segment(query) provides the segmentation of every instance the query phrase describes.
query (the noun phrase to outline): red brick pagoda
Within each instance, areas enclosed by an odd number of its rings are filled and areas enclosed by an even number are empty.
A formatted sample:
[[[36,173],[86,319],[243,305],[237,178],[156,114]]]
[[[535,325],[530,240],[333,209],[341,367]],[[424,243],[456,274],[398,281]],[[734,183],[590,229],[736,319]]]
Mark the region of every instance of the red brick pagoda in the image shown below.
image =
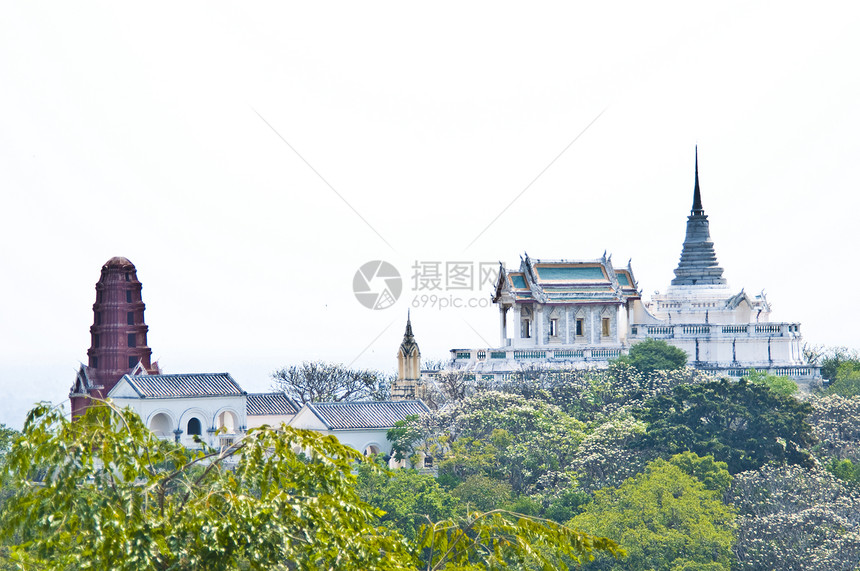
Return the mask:
[[[103,265],[100,278],[96,286],[96,301],[93,307],[94,322],[91,328],[91,346],[88,352],[88,364],[81,366],[70,394],[73,418],[79,416],[86,410],[91,398],[104,398],[124,374],[132,373],[156,374],[160,372],[157,363],[151,363],[151,350],[147,344],[147,326],[144,320],[145,305],[141,296],[142,284],[137,278],[135,266],[125,257],[113,257]]]

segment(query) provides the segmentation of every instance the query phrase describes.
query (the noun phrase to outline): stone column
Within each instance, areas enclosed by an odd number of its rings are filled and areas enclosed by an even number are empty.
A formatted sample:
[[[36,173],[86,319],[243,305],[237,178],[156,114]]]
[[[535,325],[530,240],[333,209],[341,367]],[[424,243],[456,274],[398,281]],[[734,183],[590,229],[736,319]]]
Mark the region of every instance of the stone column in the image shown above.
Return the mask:
[[[513,319],[514,323],[512,341],[512,346],[519,346],[522,330],[522,320],[520,308],[519,304],[514,303],[513,308]]]
[[[506,345],[507,334],[506,327],[506,315],[507,309],[504,305],[500,304],[499,306],[500,312],[500,347],[504,348]]]

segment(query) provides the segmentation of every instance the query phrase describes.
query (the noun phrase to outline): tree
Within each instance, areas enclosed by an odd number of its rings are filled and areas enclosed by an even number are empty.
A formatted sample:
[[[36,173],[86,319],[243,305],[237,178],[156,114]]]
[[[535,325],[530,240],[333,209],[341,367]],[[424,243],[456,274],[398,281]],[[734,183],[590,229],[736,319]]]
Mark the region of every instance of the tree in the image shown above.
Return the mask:
[[[517,395],[488,391],[479,393],[445,410],[441,417],[441,424],[450,437],[455,453],[458,439],[468,444],[468,448],[486,452],[496,464],[488,466],[489,470],[485,475],[495,478],[500,471],[516,494],[536,492],[539,479],[548,472],[564,471],[573,458],[585,432],[585,425],[554,406],[540,400],[528,399]],[[444,462],[440,469],[451,467],[449,463]]]
[[[386,437],[392,445],[392,454],[395,460],[399,462],[411,457],[415,451],[417,446],[426,438],[426,431],[418,415],[409,415],[403,420],[396,421],[393,428],[389,429],[386,434]]]
[[[626,362],[645,374],[651,373],[658,370],[674,370],[684,368],[687,362],[687,354],[681,349],[673,346],[662,340],[649,338],[632,346],[627,356],[620,358],[620,362]]]
[[[785,396],[791,396],[797,393],[799,389],[798,384],[786,376],[778,376],[763,372],[757,371],[751,368],[744,377],[751,383],[768,387],[774,393]]]
[[[649,460],[657,459],[653,453],[642,446],[637,450],[631,449],[630,445],[646,433],[646,425],[629,414],[619,414],[596,426],[583,440],[570,466],[577,472],[579,481],[583,488],[589,491],[594,491],[601,488],[617,486],[627,479],[641,472]]]
[[[860,482],[860,463],[855,463],[848,459],[840,460],[832,457],[825,467],[826,470],[840,480],[849,484],[856,485]]]
[[[687,451],[670,458],[669,462],[700,481],[706,489],[718,492],[721,496],[728,489],[732,481],[732,477],[725,462],[717,462],[711,455],[701,457],[691,452]]]
[[[786,467],[766,466],[760,470],[745,472],[735,476],[727,497],[738,510],[738,539],[735,546],[736,568],[741,571],[755,571],[763,569],[825,569],[829,571],[847,571],[857,569],[860,564],[860,522],[856,516],[860,511],[860,493],[823,470],[791,466]]]
[[[375,527],[377,511],[358,498],[351,469],[360,454],[339,444],[334,438],[292,428],[251,430],[243,440],[223,451],[190,449],[157,439],[131,410],[119,411],[107,405],[90,407],[84,416],[73,422],[43,403],[28,414],[22,438],[14,444],[6,459],[17,493],[7,502],[0,523],[0,534],[8,540],[19,534],[10,555],[24,567],[128,569],[235,569],[241,565],[255,569],[274,568],[286,564],[298,569],[411,569],[414,559],[401,535]]]
[[[855,350],[849,349],[845,347],[834,347],[825,351],[821,360],[822,367],[821,372],[823,378],[831,381],[835,379],[839,366],[847,362],[860,363],[860,354]]]
[[[423,398],[429,407],[437,410],[449,403],[456,403],[462,401],[466,396],[474,391],[474,384],[475,378],[473,374],[463,370],[439,370],[430,376],[424,392]]]
[[[482,474],[474,474],[469,476],[460,484],[452,490],[452,494],[464,505],[469,509],[473,509],[477,511],[489,511],[504,506],[512,500],[512,488],[508,483],[498,479],[488,477]]]
[[[341,365],[315,361],[305,361],[301,365],[280,369],[272,373],[274,388],[285,392],[300,403],[315,402],[333,402],[367,400],[386,400],[390,395],[390,379],[375,371],[349,369]]]
[[[550,521],[526,516],[504,510],[493,510],[488,512],[470,512],[465,516],[435,523],[422,528],[419,546],[424,554],[422,567],[428,571],[470,571],[510,569],[508,563],[514,563],[529,569],[537,567],[546,570],[569,570],[568,562],[565,558],[572,559],[576,564],[594,559],[594,550],[616,558],[625,554],[614,542],[604,537],[596,537]]]
[[[20,568],[152,570],[218,569],[385,570],[413,569],[428,560],[437,570],[457,559],[493,563],[488,568],[505,568],[508,560],[521,560],[538,547],[548,549],[550,559],[562,553],[587,558],[593,549],[615,551],[612,541],[531,519],[513,523],[492,513],[472,515],[479,537],[460,538],[451,526],[426,523],[411,544],[399,533],[377,523],[382,512],[361,500],[355,487],[354,464],[362,458],[358,452],[342,445],[334,437],[288,427],[251,429],[242,439],[224,450],[192,449],[156,438],[131,409],[119,410],[107,403],[92,407],[74,423],[49,405],[39,405],[28,414],[23,432],[6,456],[8,473],[16,491],[0,513],[0,538],[10,543],[9,556]],[[490,544],[500,546],[493,554],[484,550]]]
[[[809,419],[814,437],[818,443],[813,449],[817,457],[823,462],[827,462],[830,458],[860,460],[860,396],[848,398],[837,395],[832,395],[821,398],[812,399],[813,411]]]
[[[12,445],[15,440],[19,435],[18,431],[10,428],[4,424],[0,424],[0,513],[2,513],[6,500],[14,493],[14,489],[6,472],[6,456]],[[8,561],[8,549],[5,543],[15,543],[18,538],[8,538],[0,546],[0,570],[15,569]]]
[[[860,361],[854,360],[849,360],[839,364],[830,384],[824,390],[825,394],[834,395],[839,395],[845,397],[849,397],[860,396]]]
[[[733,529],[735,516],[732,509],[722,503],[716,491],[706,489],[704,484],[675,465],[663,460],[656,460],[648,465],[644,472],[624,482],[621,486],[598,491],[583,513],[573,518],[567,525],[589,532],[613,537],[628,554],[628,558],[617,562],[602,555],[582,568],[588,570],[644,570],[709,569],[703,565],[712,564],[711,569],[728,571],[731,559],[731,549],[734,539]]]
[[[459,505],[458,499],[441,487],[433,476],[420,474],[411,469],[384,470],[384,461],[376,465],[372,462],[364,462],[358,465],[356,488],[361,499],[385,512],[380,519],[382,524],[401,533],[406,537],[413,538],[421,526],[430,521],[444,520],[453,517],[457,512]]]
[[[11,494],[12,490],[7,481],[8,479],[5,474],[6,470],[6,456],[12,445],[19,435],[18,431],[8,427],[4,424],[0,423],[0,508],[7,497]]]
[[[718,460],[726,462],[731,473],[760,468],[766,463],[811,465],[812,461],[807,449],[813,442],[808,417],[812,411],[812,405],[794,398],[775,394],[764,386],[752,384],[743,379],[735,383],[725,379],[709,383],[675,388],[670,395],[662,395],[648,401],[635,415],[648,424],[647,432],[636,444],[654,447],[673,454],[689,450],[700,455],[711,455]]]

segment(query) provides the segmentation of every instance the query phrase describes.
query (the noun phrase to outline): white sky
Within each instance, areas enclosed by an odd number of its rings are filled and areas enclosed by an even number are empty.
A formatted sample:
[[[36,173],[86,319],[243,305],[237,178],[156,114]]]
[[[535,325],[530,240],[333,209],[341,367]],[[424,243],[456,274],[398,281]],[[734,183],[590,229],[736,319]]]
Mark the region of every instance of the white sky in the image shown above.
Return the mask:
[[[0,10],[0,189],[4,216],[0,228],[0,421],[18,428],[35,400],[63,401],[89,345],[95,282],[106,259],[119,254],[134,262],[143,285],[150,345],[166,372],[230,372],[247,391],[268,390],[273,369],[315,358],[392,371],[408,308],[414,297],[411,267],[415,261],[503,262],[515,267],[524,251],[537,258],[594,258],[609,250],[618,266],[630,259],[644,293],[667,288],[680,252],[692,192],[694,144],[698,143],[703,200],[724,274],[735,289],[768,293],[776,320],[800,321],[808,343],[860,347],[860,307],[848,293],[860,277],[856,258],[860,129],[860,7],[856,3],[702,2],[653,3],[387,2],[222,2],[140,3],[8,2]],[[449,348],[494,345],[499,338],[496,309],[416,309],[411,314],[423,358],[447,358]],[[404,277],[404,293],[393,308],[374,312],[359,305],[352,292],[353,275],[361,264],[377,258],[392,262]],[[467,245],[603,110],[598,120],[467,249]],[[374,229],[369,228],[260,117],[269,123]],[[486,300],[488,288],[466,294]]]

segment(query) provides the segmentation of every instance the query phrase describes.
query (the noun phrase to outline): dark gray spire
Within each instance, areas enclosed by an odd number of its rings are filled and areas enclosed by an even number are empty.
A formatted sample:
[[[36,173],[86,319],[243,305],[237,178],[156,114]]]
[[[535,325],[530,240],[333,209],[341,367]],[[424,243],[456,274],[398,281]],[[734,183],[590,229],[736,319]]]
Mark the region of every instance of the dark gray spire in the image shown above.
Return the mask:
[[[404,356],[409,356],[413,349],[418,349],[418,346],[413,334],[411,323],[411,316],[408,309],[407,318],[407,322],[406,329],[403,340],[401,344],[400,349]]]
[[[698,158],[697,147],[696,145],[695,156],[695,173],[694,196],[692,209],[692,213],[705,214],[702,206],[700,190],[699,184],[698,167]]]
[[[723,269],[718,266],[713,243],[710,238],[708,218],[702,206],[698,174],[698,160],[696,148],[695,179],[693,205],[687,221],[686,234],[678,267],[674,271],[676,277],[672,280],[671,285],[721,285],[726,284],[726,280],[722,277]]]

